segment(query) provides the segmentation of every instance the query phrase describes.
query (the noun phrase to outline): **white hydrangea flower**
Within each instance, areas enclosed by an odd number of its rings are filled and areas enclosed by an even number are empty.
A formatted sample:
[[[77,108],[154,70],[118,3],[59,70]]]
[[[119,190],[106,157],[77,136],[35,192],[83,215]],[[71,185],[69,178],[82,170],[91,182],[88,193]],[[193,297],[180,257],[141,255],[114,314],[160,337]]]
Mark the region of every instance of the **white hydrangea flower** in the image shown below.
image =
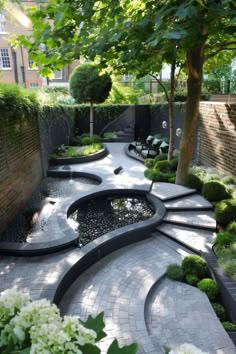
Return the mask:
[[[22,307],[28,303],[29,303],[30,299],[29,295],[17,292],[15,289],[9,289],[1,293],[0,300],[0,328],[3,328],[10,320],[13,317],[19,312]]]
[[[85,327],[80,323],[78,318],[69,316],[65,316],[63,322],[63,327],[66,333],[67,333],[72,337],[74,337],[79,345],[92,344],[94,345],[97,336],[96,332],[92,330]]]
[[[169,354],[209,354],[203,351],[192,344],[188,343],[185,343],[181,345],[173,350],[171,350]]]

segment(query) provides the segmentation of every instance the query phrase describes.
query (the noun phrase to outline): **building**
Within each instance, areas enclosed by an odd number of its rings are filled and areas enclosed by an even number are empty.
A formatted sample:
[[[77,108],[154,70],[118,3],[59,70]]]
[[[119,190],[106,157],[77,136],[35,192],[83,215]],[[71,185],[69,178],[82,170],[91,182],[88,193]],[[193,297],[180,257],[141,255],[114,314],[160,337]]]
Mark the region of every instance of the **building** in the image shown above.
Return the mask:
[[[34,88],[47,85],[52,86],[64,86],[68,85],[69,77],[74,67],[78,65],[78,61],[76,61],[71,65],[67,65],[61,70],[55,72],[54,79],[49,81],[45,78],[42,78],[39,73],[39,70],[29,58],[27,50],[21,46],[14,50],[8,41],[8,40],[11,35],[30,34],[30,30],[25,27],[20,20],[19,21],[15,20],[17,16],[12,16],[6,11],[2,11],[0,14],[0,82],[7,83],[15,83],[20,84],[28,88]],[[22,7],[34,6],[38,6],[35,1],[21,1]]]

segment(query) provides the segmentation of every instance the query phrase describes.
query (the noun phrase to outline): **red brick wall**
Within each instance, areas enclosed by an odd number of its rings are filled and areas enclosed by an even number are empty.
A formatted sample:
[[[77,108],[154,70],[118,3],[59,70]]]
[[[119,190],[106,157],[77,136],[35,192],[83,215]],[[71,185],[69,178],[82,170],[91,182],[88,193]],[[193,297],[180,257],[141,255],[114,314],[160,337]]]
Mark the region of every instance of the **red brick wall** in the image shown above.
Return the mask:
[[[201,102],[200,107],[199,134],[198,148],[199,162],[208,165],[212,167],[216,167],[219,171],[236,175],[236,104],[229,104],[221,102]]]
[[[42,169],[39,136],[37,125],[37,119],[33,118],[31,122],[15,125],[11,119],[0,122],[0,221],[1,219],[0,230],[1,232],[14,217],[18,209],[23,206],[24,202],[27,200],[38,185],[42,178]]]

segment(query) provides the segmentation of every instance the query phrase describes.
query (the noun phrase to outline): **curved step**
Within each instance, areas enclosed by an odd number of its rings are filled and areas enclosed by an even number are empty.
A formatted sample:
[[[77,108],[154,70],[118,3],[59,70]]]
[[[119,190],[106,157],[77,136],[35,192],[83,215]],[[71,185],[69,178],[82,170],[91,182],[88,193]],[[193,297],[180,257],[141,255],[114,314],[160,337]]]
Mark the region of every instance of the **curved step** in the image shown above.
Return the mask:
[[[211,211],[204,211],[198,210],[200,211],[168,211],[164,217],[164,221],[168,223],[191,227],[194,228],[211,230],[215,231],[216,229],[216,222],[214,218],[214,213]]]
[[[212,204],[200,195],[199,194],[195,194],[190,196],[189,195],[174,199],[175,200],[170,200],[165,202],[164,204],[167,210],[173,210],[171,211],[182,210],[212,210],[213,208]]]
[[[174,184],[162,182],[154,182],[152,186],[151,193],[162,200],[163,201],[167,201],[176,199],[184,196],[191,195],[196,193],[196,190],[187,188],[186,187]]]

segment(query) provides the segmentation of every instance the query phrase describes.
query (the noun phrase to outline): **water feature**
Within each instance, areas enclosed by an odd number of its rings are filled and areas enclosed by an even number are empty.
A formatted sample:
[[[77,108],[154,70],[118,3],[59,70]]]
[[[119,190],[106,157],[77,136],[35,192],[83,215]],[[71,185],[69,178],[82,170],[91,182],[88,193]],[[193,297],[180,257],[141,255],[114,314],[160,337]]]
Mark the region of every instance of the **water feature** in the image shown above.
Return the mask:
[[[140,195],[135,195],[113,195],[101,196],[80,203],[74,211],[69,215],[68,220],[73,229],[78,232],[78,240],[80,247],[104,234],[119,228],[142,221],[146,220],[154,215],[154,211],[146,196]]]

